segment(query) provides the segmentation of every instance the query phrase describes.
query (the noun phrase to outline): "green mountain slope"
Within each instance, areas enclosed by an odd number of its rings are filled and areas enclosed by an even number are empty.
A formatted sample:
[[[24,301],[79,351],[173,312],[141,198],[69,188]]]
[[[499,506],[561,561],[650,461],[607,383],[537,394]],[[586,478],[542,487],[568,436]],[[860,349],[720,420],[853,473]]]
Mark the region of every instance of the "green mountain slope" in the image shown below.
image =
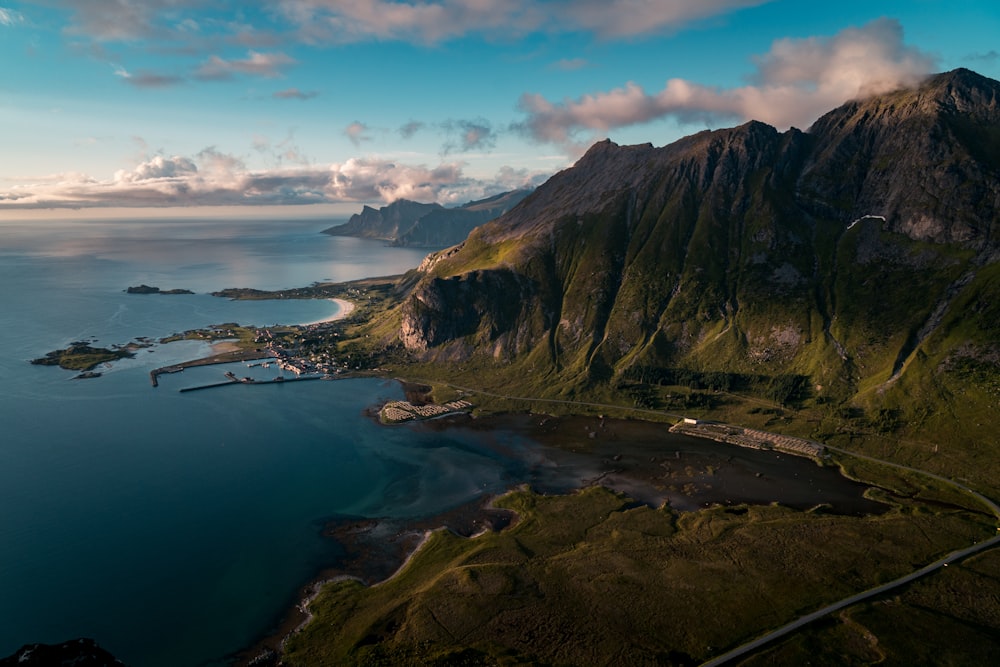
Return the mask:
[[[549,395],[631,386],[714,382],[800,405],[821,405],[841,415],[864,414],[872,427],[949,429],[967,445],[991,437],[985,414],[997,414],[1000,346],[998,259],[1000,249],[1000,83],[963,69],[930,78],[918,88],[849,103],[820,118],[809,131],[780,132],[759,122],[696,134],[662,148],[597,143],[571,168],[557,174],[501,219],[476,229],[463,244],[431,255],[409,280],[412,290],[394,316],[394,334],[417,359],[478,365],[500,384]]]

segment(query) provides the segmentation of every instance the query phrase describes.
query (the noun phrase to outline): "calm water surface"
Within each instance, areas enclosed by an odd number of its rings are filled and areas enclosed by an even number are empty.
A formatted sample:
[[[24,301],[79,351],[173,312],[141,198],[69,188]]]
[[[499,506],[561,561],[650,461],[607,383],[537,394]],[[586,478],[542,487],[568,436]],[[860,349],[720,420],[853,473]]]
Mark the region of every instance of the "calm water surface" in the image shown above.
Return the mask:
[[[339,556],[336,543],[319,535],[325,520],[338,516],[407,518],[431,515],[524,481],[558,484],[594,475],[593,460],[547,449],[516,424],[487,432],[474,428],[381,428],[361,413],[373,403],[402,396],[396,383],[368,380],[231,387],[181,394],[177,388],[221,380],[224,367],[205,367],[161,377],[158,389],[149,386],[149,369],[207,354],[207,346],[192,341],[158,345],[105,369],[98,380],[72,380],[73,372],[28,365],[27,360],[81,338],[107,345],[223,322],[260,325],[311,321],[334,314],[336,306],[326,301],[232,302],[205,294],[228,286],[273,289],[402,272],[418,265],[426,252],[319,234],[330,222],[228,222],[169,221],[18,223],[0,221],[0,524],[0,657],[24,644],[90,636],[134,667],[217,664],[270,628],[304,582]],[[124,288],[139,284],[195,290],[195,295],[126,295]]]

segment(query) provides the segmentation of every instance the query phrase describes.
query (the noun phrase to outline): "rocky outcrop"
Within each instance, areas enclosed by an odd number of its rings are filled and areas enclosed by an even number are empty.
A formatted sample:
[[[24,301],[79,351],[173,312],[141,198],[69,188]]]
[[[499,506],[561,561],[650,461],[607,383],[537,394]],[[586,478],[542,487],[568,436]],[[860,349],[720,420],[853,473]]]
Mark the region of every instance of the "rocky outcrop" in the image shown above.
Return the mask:
[[[159,294],[168,295],[191,294],[195,294],[191,291],[186,289],[174,289],[162,290],[158,287],[141,284],[141,285],[128,287],[125,291],[129,294]]]
[[[93,639],[82,638],[64,642],[60,644],[28,644],[23,646],[10,656],[0,659],[0,667],[107,667],[125,665],[110,653],[99,646]]]

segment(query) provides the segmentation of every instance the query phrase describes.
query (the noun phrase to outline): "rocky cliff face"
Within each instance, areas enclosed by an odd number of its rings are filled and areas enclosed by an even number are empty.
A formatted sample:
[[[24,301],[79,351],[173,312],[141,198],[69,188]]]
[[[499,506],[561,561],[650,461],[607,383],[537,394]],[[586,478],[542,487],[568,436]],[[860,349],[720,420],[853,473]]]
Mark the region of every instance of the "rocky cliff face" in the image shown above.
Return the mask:
[[[426,204],[400,199],[387,206],[376,209],[365,205],[361,213],[353,215],[347,223],[325,229],[322,233],[338,236],[352,236],[391,241],[395,240],[401,232],[409,230],[417,220],[430,212],[444,208],[437,204]]]
[[[959,339],[987,357],[997,341],[996,270],[1000,201],[1000,84],[963,69],[929,78],[921,87],[847,104],[820,118],[809,131],[780,132],[757,121],[727,130],[702,132],[662,148],[597,143],[571,168],[556,175],[501,219],[476,229],[462,245],[431,256],[421,268],[421,278],[401,308],[403,344],[425,359],[468,359],[482,354],[515,366],[527,356],[566,379],[605,380],[643,368],[679,367],[740,372],[795,373],[848,395],[864,387],[894,382],[914,361],[944,363]]]
[[[504,214],[527,196],[528,191],[518,190],[467,203],[458,208],[445,208],[437,204],[425,204],[404,200],[399,200],[378,210],[365,206],[360,214],[354,214],[347,223],[324,230],[326,234],[376,239],[388,241],[395,245],[438,248],[453,245],[464,240],[473,229]]]

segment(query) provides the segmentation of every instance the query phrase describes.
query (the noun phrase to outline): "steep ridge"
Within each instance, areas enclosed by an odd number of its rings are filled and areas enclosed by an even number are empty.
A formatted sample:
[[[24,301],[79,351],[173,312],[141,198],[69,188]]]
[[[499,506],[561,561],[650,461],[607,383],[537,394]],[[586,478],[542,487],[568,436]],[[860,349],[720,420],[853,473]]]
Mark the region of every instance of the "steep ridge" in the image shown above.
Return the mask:
[[[553,375],[553,388],[679,369],[806,377],[815,394],[842,401],[884,391],[889,380],[904,378],[915,356],[925,355],[919,380],[926,385],[937,367],[946,368],[960,347],[975,359],[991,359],[998,341],[998,321],[987,318],[985,301],[999,295],[994,281],[1000,214],[1000,83],[963,69],[929,78],[921,87],[848,103],[820,118],[806,133],[794,129],[781,133],[760,122],[693,135],[662,148],[596,143],[573,167],[557,174],[501,219],[476,229],[462,244],[430,256],[411,281],[414,287],[398,312],[402,344],[420,359],[457,361],[481,357],[517,373],[527,367]],[[957,311],[974,293],[980,308],[972,313]]]
[[[353,215],[347,223],[328,228],[323,233],[339,236],[354,236],[388,241],[395,245],[421,247],[440,247],[453,245],[462,241],[474,228],[500,216],[515,206],[530,193],[526,190],[515,190],[465,204],[455,208],[446,208],[436,203],[425,204],[402,199],[376,210],[366,205],[360,214]]]

